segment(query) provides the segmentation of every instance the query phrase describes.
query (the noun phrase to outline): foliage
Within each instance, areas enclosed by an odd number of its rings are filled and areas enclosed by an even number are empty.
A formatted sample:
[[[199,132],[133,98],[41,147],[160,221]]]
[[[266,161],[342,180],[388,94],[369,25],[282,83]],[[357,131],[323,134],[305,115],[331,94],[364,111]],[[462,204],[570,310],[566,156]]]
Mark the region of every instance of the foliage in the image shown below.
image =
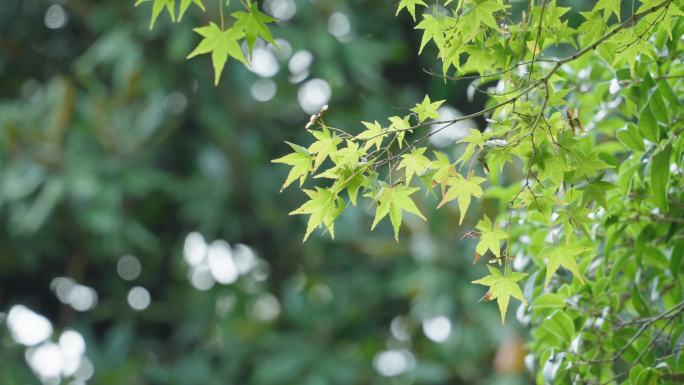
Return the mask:
[[[280,71],[266,78],[233,59],[227,61],[218,86],[214,86],[210,54],[184,61],[202,39],[192,28],[221,23],[217,2],[204,1],[205,13],[192,3],[179,23],[172,23],[165,8],[150,31],[151,2],[134,8],[131,2],[117,0],[50,2],[11,0],[0,7],[0,279],[0,384],[55,384],[55,378],[41,378],[27,362],[32,348],[17,343],[8,327],[7,311],[21,304],[50,319],[54,344],[64,331],[74,330],[82,335],[94,370],[88,384],[170,384],[332,385],[405,383],[428,384],[522,384],[530,381],[523,365],[522,328],[513,321],[501,328],[496,306],[477,306],[483,287],[470,285],[479,271],[469,268],[473,241],[453,234],[458,217],[448,210],[433,211],[416,202],[430,223],[403,212],[401,243],[394,242],[389,217],[369,233],[374,207],[365,219],[366,200],[359,189],[357,206],[347,207],[335,222],[335,241],[314,234],[303,244],[308,215],[288,215],[306,196],[293,186],[278,194],[289,168],[268,162],[287,153],[283,139],[309,146],[305,125],[309,118],[298,103],[298,92],[313,78],[325,79],[332,87],[332,107],[324,116],[342,125],[379,120],[394,106],[407,106],[424,97],[426,85],[448,105],[466,105],[465,91],[430,79],[409,53],[418,49],[406,11],[400,16],[406,23],[394,23],[395,10],[382,1],[296,1],[296,16],[270,26],[281,50],[256,39],[254,54],[273,53]],[[197,287],[184,253],[186,237],[195,231],[203,235],[208,247],[228,241],[236,261],[246,246],[258,256],[258,267],[229,284]],[[81,311],[62,301],[52,284],[62,276],[97,291],[98,302],[92,310]],[[341,12],[353,26],[347,43],[329,32],[329,18]],[[125,255],[135,256],[141,265],[140,275],[132,280],[123,279],[117,268]],[[295,79],[287,64],[306,49],[313,57],[305,76]],[[135,286],[149,290],[151,303],[144,311],[130,307],[127,296]],[[264,102],[252,97],[252,86],[267,81],[277,84],[276,97]],[[61,28],[46,28],[46,14],[62,7],[68,20]],[[378,371],[378,360],[404,358],[402,373]],[[261,313],[275,298],[281,309],[274,319]],[[62,376],[61,384],[77,383],[90,375]],[[444,321],[451,328],[436,339],[430,326],[444,332]],[[234,0],[225,15],[244,9]],[[240,40],[244,57],[250,62],[245,40]],[[206,266],[200,264],[197,276],[206,278]],[[270,2],[258,2],[268,14]],[[316,190],[309,177],[305,189]],[[477,199],[469,210],[479,210]]]
[[[24,25],[39,25],[44,17],[27,2],[11,3],[0,10],[2,76],[0,159],[3,168],[1,298],[41,307],[63,330],[74,326],[85,334],[99,383],[194,383],[311,384],[388,383],[372,369],[385,352],[405,363],[404,371],[382,374],[396,383],[499,383],[488,364],[496,347],[519,363],[523,354],[510,322],[502,328],[512,296],[519,304],[515,317],[531,329],[529,366],[538,384],[679,384],[684,376],[682,344],[684,226],[682,174],[684,67],[684,3],[680,0],[609,1],[399,0],[391,7],[382,2],[349,4],[360,33],[348,44],[341,44],[325,32],[334,2],[297,2],[303,18],[282,29],[282,36],[317,55],[315,71],[335,84],[336,101],[306,122],[296,107],[296,79],[278,75],[279,103],[258,105],[245,97],[255,76],[226,59],[249,63],[256,47],[278,50],[268,25],[276,22],[254,3],[151,0],[143,21],[128,19],[127,4],[92,5],[74,0],[70,37],[40,38]],[[180,240],[192,231],[256,246],[272,269],[199,293],[191,288]],[[102,303],[94,311],[81,313],[55,301],[47,283],[57,275],[71,276],[96,288]],[[132,312],[124,296],[132,284],[111,273],[120,255],[141,254],[145,273],[136,283],[150,288],[154,302],[147,311]],[[12,384],[35,381],[21,363],[27,355],[7,337],[0,352],[0,374]],[[487,105],[457,118],[442,119],[441,104],[465,103],[458,86],[465,86]],[[447,149],[431,150],[425,142],[473,118],[481,123]],[[211,54],[216,89],[205,88],[207,72],[173,63],[187,55]],[[289,191],[279,197],[268,159],[291,166],[283,189],[297,182],[308,199]],[[431,321],[444,313],[456,322],[442,345],[428,332]],[[286,230],[298,223],[285,215],[290,213],[307,217],[303,245]],[[407,35],[383,17],[396,14],[416,30]],[[410,62],[402,56],[411,35],[421,57]],[[398,244],[366,233],[368,227],[409,241]],[[275,300],[281,313],[265,317],[257,311]],[[317,227],[335,237],[335,244],[311,234]],[[413,81],[422,63],[433,80]],[[497,301],[499,308],[473,304],[484,291],[482,300]],[[396,105],[407,106],[406,112],[383,118]],[[499,373],[520,373],[517,365],[496,368]],[[15,9],[35,16],[19,24]],[[183,28],[167,28],[163,12]],[[293,152],[282,155],[284,138]]]
[[[532,324],[531,348],[540,363],[536,382],[610,384],[627,380],[629,384],[676,383],[684,377],[681,348],[683,296],[680,245],[684,237],[682,160],[684,123],[684,43],[684,2],[672,0],[645,0],[628,7],[618,1],[599,1],[588,11],[561,6],[554,0],[530,1],[522,11],[501,0],[468,0],[428,3],[401,0],[396,13],[406,10],[415,21],[417,7],[426,9],[415,29],[423,30],[419,53],[432,43],[444,81],[473,80],[470,86],[490,97],[487,107],[470,115],[442,122],[443,128],[421,133],[436,118],[439,104],[427,96],[405,115],[390,116],[387,123],[366,124],[359,130],[334,127],[320,114],[311,116],[319,130],[310,130],[315,139],[308,149],[312,157],[321,146],[333,161],[326,170],[318,160],[305,174],[298,167],[296,174],[302,181],[311,174],[319,195],[326,194],[326,202],[336,201],[334,215],[318,216],[313,195],[305,205],[312,211],[305,240],[314,225],[331,230],[346,189],[350,198],[361,185],[377,208],[371,230],[389,213],[396,239],[405,210],[423,219],[415,193],[421,188],[429,195],[441,195],[438,207],[457,200],[462,223],[473,198],[483,197],[498,203],[497,213],[484,214],[470,237],[479,237],[474,259],[491,252],[490,275],[473,282],[491,287],[483,299],[498,301],[503,322],[511,295],[520,301]],[[489,123],[485,131],[474,130],[459,142],[467,145],[453,161],[444,151],[427,158],[424,140],[462,120],[485,115]],[[501,171],[518,169],[522,177],[513,180]],[[524,296],[517,282],[528,276]],[[496,80],[495,91],[480,88]],[[327,185],[316,181],[321,177],[333,180]]]
[[[239,45],[240,41],[245,41],[250,55],[258,37],[270,43],[275,44],[273,37],[267,25],[276,21],[274,18],[260,11],[256,3],[251,0],[245,0],[240,2],[244,10],[231,13],[232,25],[227,28],[223,9],[230,6],[230,0],[225,3],[220,0],[218,6],[220,17],[220,25],[211,21],[207,26],[195,28],[194,31],[202,37],[201,41],[193,51],[188,55],[188,59],[202,54],[211,53],[213,67],[215,74],[214,84],[218,85],[228,57],[232,57],[246,64],[245,58]],[[152,2],[152,11],[148,28],[152,29],[163,10],[166,9],[172,21],[180,21],[192,3],[202,11],[207,12],[202,0],[181,0],[179,5],[175,0],[137,0],[135,6],[148,2]],[[178,9],[178,17],[176,18],[176,9]]]

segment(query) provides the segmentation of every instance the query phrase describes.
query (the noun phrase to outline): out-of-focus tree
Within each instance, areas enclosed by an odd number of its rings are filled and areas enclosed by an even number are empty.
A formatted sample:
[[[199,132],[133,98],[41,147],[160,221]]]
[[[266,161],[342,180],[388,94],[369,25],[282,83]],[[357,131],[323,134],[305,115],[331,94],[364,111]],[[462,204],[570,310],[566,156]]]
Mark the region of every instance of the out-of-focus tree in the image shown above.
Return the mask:
[[[66,2],[12,1],[0,7],[0,307],[1,313],[0,381],[4,383],[183,384],[366,384],[521,383],[523,349],[519,330],[511,322],[502,328],[495,308],[476,304],[481,292],[468,282],[478,277],[469,265],[475,241],[460,239],[471,218],[460,228],[455,210],[429,211],[430,223],[412,221],[400,244],[395,243],[390,229],[370,235],[364,205],[339,217],[335,243],[314,233],[305,245],[300,242],[307,224],[286,214],[302,199],[296,191],[279,192],[285,171],[269,162],[288,150],[282,141],[304,142],[309,135],[304,129],[310,114],[329,104],[327,118],[344,127],[382,118],[389,112],[413,104],[426,90],[447,102],[438,110],[442,119],[479,110],[485,99],[480,95],[469,98],[464,82],[456,87],[423,72],[424,63],[413,55],[421,43],[408,14],[395,18],[395,10],[379,2],[267,0],[259,8],[280,21],[269,24],[277,47],[256,38],[248,67],[234,60],[227,61],[217,88],[209,55],[186,60],[201,38],[191,28],[219,18],[217,5],[205,3],[206,13],[192,5],[177,25],[163,12],[149,30],[150,3],[134,8],[132,2],[70,0]],[[434,137],[434,145],[448,147],[469,128],[485,126],[482,119]]]

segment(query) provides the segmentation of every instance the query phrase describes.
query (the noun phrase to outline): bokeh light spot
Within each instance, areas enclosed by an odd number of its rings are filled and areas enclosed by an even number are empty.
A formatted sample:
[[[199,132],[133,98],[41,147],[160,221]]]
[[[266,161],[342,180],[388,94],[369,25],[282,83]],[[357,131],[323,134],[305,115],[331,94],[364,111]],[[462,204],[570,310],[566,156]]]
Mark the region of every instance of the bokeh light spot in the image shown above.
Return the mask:
[[[128,294],[127,299],[129,306],[134,309],[140,311],[146,309],[150,305],[151,301],[151,297],[149,291],[143,287],[139,286],[131,288]]]
[[[22,305],[16,305],[11,308],[7,317],[7,324],[13,338],[17,343],[28,346],[35,345],[47,339],[52,335],[53,329],[51,322],[45,317],[32,311],[32,310]]]
[[[62,6],[58,4],[52,4],[46,11],[44,18],[44,23],[47,28],[52,29],[58,29],[63,27],[67,24],[68,20],[68,16],[66,12]]]
[[[426,336],[431,340],[439,343],[443,342],[447,340],[451,333],[451,323],[449,319],[445,316],[436,316],[438,317],[428,318],[422,321],[422,325],[423,331]]]
[[[123,255],[119,260],[117,264],[117,271],[120,277],[125,280],[134,280],[140,275],[141,271],[141,265],[139,260],[135,256],[129,255]]]
[[[313,114],[318,113],[323,105],[327,104],[330,100],[332,93],[330,85],[324,79],[313,79],[301,85],[298,92],[298,101],[302,110],[308,114]]]

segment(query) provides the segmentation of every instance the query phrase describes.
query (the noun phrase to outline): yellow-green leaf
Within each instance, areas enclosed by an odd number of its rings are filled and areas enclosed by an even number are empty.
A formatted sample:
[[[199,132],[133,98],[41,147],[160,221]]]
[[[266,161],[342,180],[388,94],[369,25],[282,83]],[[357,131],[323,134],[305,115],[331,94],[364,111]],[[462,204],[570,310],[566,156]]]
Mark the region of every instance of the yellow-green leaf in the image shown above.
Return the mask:
[[[426,95],[421,103],[416,104],[414,108],[411,109],[412,112],[416,113],[420,122],[424,122],[426,120],[430,118],[436,119],[439,118],[438,108],[444,103],[444,100],[440,100],[431,102],[430,97]]]
[[[438,208],[449,202],[456,199],[458,200],[460,215],[459,225],[460,223],[461,225],[471,201],[471,197],[481,197],[483,193],[482,187],[480,185],[487,179],[471,175],[467,178],[465,178],[459,174],[455,175],[457,176],[449,177],[446,182],[448,189],[443,196],[442,201],[439,203]]]
[[[216,24],[212,22],[207,26],[196,28],[193,30],[204,38],[187,57],[189,59],[202,54],[211,53],[215,75],[214,84],[218,84],[224,67],[229,56],[233,57],[241,62],[247,64],[238,41],[238,40],[244,37],[244,33],[234,29],[223,30]]]
[[[488,265],[490,275],[471,282],[490,287],[488,293],[482,298],[488,300],[497,300],[501,316],[502,325],[505,321],[508,305],[510,301],[510,297],[516,298],[526,305],[528,305],[517,282],[526,277],[527,273],[514,272],[507,268],[503,274],[497,269]]]
[[[273,163],[280,163],[293,166],[292,167],[287,177],[285,182],[281,188],[281,191],[287,187],[293,182],[298,179],[300,180],[300,186],[301,186],[312,169],[313,158],[309,151],[302,147],[292,143],[286,142],[294,151],[294,152],[277,159],[272,160]]]
[[[371,229],[372,230],[388,213],[394,229],[395,239],[398,240],[399,231],[403,216],[404,211],[414,214],[425,220],[426,219],[409,196],[415,193],[419,188],[414,188],[403,185],[398,185],[393,187],[387,186],[383,187],[377,196],[377,200],[378,204],[376,210],[375,217]]]
[[[289,213],[289,215],[304,215],[308,214],[309,218],[305,235],[303,241],[305,241],[314,229],[320,226],[324,226],[330,233],[332,238],[334,238],[334,222],[344,209],[344,202],[335,193],[330,190],[317,187],[315,191],[311,190],[302,190],[308,195],[310,199],[297,209]]]
[[[423,155],[426,149],[424,146],[420,148],[415,148],[414,150],[407,154],[402,155],[402,160],[397,168],[398,169],[405,169],[405,183],[409,184],[411,180],[414,175],[421,175],[429,166],[431,162],[430,159]]]
[[[476,252],[480,255],[484,255],[489,249],[497,258],[501,258],[500,249],[500,241],[507,238],[507,233],[495,225],[486,215],[482,220],[479,221],[476,227],[480,232],[480,239],[476,247]]]
[[[567,245],[553,246],[546,249],[539,256],[547,258],[546,267],[546,271],[545,286],[547,286],[553,276],[558,269],[561,266],[568,270],[583,283],[584,279],[577,263],[575,257],[592,249],[575,244],[569,244]]]
[[[426,6],[428,5],[422,0],[400,0],[400,1],[397,8],[396,15],[398,15],[401,10],[405,8],[409,13],[415,22],[415,10],[417,5]]]

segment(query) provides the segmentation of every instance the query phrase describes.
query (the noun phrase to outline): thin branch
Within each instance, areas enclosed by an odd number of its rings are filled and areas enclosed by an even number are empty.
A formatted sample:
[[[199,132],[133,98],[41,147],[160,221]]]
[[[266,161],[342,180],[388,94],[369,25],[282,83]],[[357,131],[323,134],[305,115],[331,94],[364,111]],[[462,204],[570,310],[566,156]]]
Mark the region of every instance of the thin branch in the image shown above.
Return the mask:
[[[541,50],[538,46],[542,30],[542,25],[543,17],[546,6],[547,0],[544,0],[541,6],[540,17],[538,25],[537,34],[535,40],[534,46],[533,47],[531,64],[527,83],[530,84],[534,68],[536,52],[538,50],[541,54]]]
[[[622,326],[641,323],[641,327],[637,331],[624,346],[611,357],[603,359],[595,359],[580,361],[579,364],[593,364],[610,363],[619,359],[643,333],[647,330],[649,326],[658,321],[673,318],[679,316],[684,310],[684,300],[670,309],[656,316],[633,320],[624,324]]]
[[[554,63],[558,61],[555,59],[546,59],[538,58],[534,60],[524,61],[520,62],[508,68],[494,73],[488,74],[469,75],[456,77],[444,74],[438,74],[431,70],[423,68],[423,71],[427,74],[438,77],[448,80],[452,81],[469,80],[498,77],[505,74],[515,70],[522,66],[531,64],[535,62],[547,62]]]

